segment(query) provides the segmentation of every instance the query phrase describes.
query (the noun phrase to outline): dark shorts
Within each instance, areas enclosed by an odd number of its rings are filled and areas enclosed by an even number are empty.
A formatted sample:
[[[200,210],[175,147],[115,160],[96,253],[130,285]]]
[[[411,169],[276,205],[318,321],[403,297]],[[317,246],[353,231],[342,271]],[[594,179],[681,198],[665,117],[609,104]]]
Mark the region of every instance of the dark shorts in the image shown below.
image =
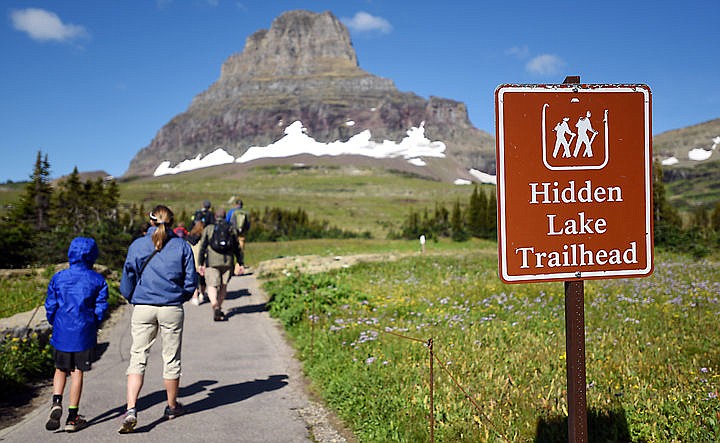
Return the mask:
[[[90,349],[78,352],[66,352],[53,349],[53,355],[55,366],[58,369],[67,373],[71,372],[76,368],[82,371],[89,371],[91,368],[93,349]]]

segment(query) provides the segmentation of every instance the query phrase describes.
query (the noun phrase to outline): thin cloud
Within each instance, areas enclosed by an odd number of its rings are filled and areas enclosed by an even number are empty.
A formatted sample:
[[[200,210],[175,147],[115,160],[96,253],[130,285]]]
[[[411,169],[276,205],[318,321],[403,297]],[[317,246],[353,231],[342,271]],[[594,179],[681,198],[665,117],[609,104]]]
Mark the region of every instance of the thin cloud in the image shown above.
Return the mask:
[[[558,56],[550,54],[543,54],[535,57],[526,64],[526,69],[529,73],[544,75],[554,75],[560,73],[561,69],[565,66],[565,62]]]
[[[504,54],[509,55],[515,57],[519,59],[524,59],[528,57],[529,53],[529,49],[527,45],[522,45],[524,46],[515,46],[506,50]]]
[[[46,41],[52,41],[65,42],[88,36],[86,29],[82,26],[63,23],[61,19],[54,13],[43,9],[33,8],[18,10],[14,10],[10,13],[14,29],[27,33],[34,40],[43,42]]]
[[[390,33],[392,30],[392,26],[389,21],[381,17],[374,16],[363,11],[361,11],[356,13],[354,17],[350,18],[341,18],[341,20],[351,31],[362,32],[378,32],[384,34]]]

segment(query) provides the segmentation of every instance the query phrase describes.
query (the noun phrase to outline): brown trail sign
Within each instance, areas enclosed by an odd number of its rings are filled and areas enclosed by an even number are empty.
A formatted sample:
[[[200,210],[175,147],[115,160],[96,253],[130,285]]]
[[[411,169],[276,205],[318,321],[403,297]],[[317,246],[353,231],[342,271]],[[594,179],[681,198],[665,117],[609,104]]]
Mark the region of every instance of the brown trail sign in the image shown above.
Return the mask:
[[[500,85],[495,92],[496,115],[499,277],[507,283],[518,283],[565,280],[565,301],[568,409],[568,441],[583,443],[587,441],[587,427],[584,322],[584,279],[593,279],[649,276],[653,269],[651,117],[651,92],[647,85],[581,85],[578,77],[568,77],[563,85]]]
[[[498,196],[499,265],[501,279],[509,283],[645,276],[652,274],[653,233],[652,222],[651,93],[646,85],[562,85],[501,85],[496,91],[497,188]]]

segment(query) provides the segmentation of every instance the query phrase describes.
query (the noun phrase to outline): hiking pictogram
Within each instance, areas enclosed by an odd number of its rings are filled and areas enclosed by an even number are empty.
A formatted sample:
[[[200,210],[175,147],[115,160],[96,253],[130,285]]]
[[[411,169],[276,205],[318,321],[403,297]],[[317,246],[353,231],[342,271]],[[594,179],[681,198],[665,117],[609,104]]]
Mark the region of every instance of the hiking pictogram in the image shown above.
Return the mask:
[[[553,158],[557,158],[558,152],[561,145],[564,147],[562,156],[565,158],[569,158],[571,156],[570,151],[570,145],[572,141],[576,134],[571,131],[568,125],[569,118],[564,116],[562,122],[558,123],[553,130],[556,132],[556,140],[554,149],[553,154]],[[565,138],[566,134],[571,136],[569,140]]]
[[[575,126],[578,130],[578,136],[573,155],[573,157],[577,157],[580,149],[583,144],[585,145],[585,150],[582,157],[593,157],[592,148],[592,143],[599,132],[593,129],[590,121],[591,113],[588,109],[585,117],[580,117]],[[592,132],[592,139],[588,139],[588,132]]]
[[[544,163],[548,169],[555,170],[586,169],[601,169],[607,164],[609,148],[608,143],[608,109],[602,109],[602,121],[593,121],[593,111],[586,108],[579,108],[571,114],[567,112],[567,108],[563,108],[560,115],[555,114],[549,103],[544,103],[542,107],[542,143]],[[603,145],[598,149],[593,149],[597,138]],[[576,97],[569,101],[572,105],[581,103]],[[570,127],[572,120],[574,123],[575,133]],[[548,124],[551,125],[556,122],[550,133]],[[552,143],[553,149],[549,153],[548,148]],[[553,144],[552,136],[553,132],[555,137]],[[594,128],[601,128],[601,131]]]

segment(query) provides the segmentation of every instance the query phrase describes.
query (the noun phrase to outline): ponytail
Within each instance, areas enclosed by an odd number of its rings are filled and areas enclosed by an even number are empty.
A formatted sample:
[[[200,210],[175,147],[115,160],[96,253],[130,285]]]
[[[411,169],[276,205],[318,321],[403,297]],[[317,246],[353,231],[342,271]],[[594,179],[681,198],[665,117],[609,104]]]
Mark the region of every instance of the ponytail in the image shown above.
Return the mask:
[[[167,225],[173,225],[174,214],[169,208],[163,205],[157,205],[149,215],[152,224],[157,228],[152,234],[151,238],[156,250],[158,251],[162,249],[168,238],[169,234]]]

